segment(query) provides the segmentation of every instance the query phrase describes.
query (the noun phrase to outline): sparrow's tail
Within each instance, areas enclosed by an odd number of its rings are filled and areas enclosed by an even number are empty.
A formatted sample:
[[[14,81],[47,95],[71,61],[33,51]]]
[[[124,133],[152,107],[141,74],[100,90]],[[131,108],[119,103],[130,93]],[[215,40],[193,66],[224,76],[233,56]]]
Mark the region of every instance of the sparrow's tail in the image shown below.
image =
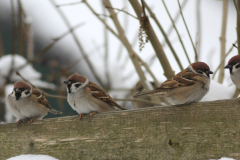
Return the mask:
[[[137,98],[143,96],[152,96],[165,97],[166,96],[166,92],[162,91],[158,89],[153,90],[144,92],[143,92],[139,94],[133,96],[133,98]]]
[[[62,114],[62,112],[61,111],[57,111],[57,110],[51,108],[50,110],[49,108],[49,112],[55,115],[58,114]]]

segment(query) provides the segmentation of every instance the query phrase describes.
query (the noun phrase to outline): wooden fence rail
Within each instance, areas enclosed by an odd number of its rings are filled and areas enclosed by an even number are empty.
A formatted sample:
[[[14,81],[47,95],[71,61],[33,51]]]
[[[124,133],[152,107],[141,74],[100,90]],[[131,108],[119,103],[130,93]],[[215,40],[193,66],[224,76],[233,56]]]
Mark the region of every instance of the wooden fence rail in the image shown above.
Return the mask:
[[[144,109],[97,114],[91,117],[85,116],[82,121],[76,116],[40,120],[31,124],[25,123],[21,124],[17,127],[13,123],[0,125],[0,159],[3,160],[10,157],[22,154],[44,154],[52,156],[62,160],[95,159],[127,159],[131,160],[138,159],[160,159],[164,160],[173,159],[217,159],[224,156],[234,158],[240,158],[240,102],[236,99],[196,103],[188,105],[184,105],[164,107],[157,107]]]

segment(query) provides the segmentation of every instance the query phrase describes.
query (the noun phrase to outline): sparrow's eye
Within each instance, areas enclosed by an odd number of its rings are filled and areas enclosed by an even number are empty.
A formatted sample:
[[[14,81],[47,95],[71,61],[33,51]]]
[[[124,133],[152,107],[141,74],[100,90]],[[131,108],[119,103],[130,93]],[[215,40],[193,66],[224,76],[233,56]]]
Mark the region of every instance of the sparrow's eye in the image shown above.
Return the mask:
[[[75,86],[77,89],[80,85],[81,84],[75,84]]]
[[[71,83],[76,83],[76,80],[71,80]]]
[[[240,64],[239,64],[235,66],[235,68],[239,68],[240,66]]]
[[[197,74],[198,73],[202,74],[203,73],[202,70],[197,70]]]

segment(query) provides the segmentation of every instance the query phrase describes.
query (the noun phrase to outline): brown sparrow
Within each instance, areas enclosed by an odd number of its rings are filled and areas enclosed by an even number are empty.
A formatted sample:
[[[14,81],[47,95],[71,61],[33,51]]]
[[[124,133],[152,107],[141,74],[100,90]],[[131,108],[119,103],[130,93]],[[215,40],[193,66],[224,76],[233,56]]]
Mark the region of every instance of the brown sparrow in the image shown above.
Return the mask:
[[[127,109],[119,105],[111,98],[107,92],[96,84],[90,81],[85,77],[77,74],[78,73],[75,73],[72,75],[65,81],[63,83],[67,84],[67,100],[70,106],[79,114],[80,118],[82,118],[83,114],[90,114],[90,117],[91,116],[96,113],[101,112],[106,112],[115,110],[118,108],[123,110]]]
[[[240,88],[240,55],[237,55],[233,57],[228,61],[228,64],[223,68],[227,69],[228,68],[230,72],[230,77],[232,81],[236,86],[239,90]],[[239,98],[240,100],[240,97]]]
[[[209,90],[209,86],[210,82],[209,74],[213,73],[207,64],[203,62],[195,62],[190,65],[185,69],[173,77],[169,79],[162,83],[160,87],[156,89],[138,94],[132,98],[136,98],[144,95],[149,96],[158,96],[162,98],[166,98],[170,103],[177,104],[187,104],[200,101]]]
[[[12,93],[8,95],[7,100],[7,104],[10,110],[15,117],[19,119],[19,121],[17,121],[17,125],[21,122],[23,121],[30,120],[30,123],[37,119],[42,119],[49,112],[53,114],[61,114],[62,112],[52,109],[49,103],[42,94],[41,91],[32,87],[26,82],[22,81],[17,81],[19,82],[14,83],[14,87]]]

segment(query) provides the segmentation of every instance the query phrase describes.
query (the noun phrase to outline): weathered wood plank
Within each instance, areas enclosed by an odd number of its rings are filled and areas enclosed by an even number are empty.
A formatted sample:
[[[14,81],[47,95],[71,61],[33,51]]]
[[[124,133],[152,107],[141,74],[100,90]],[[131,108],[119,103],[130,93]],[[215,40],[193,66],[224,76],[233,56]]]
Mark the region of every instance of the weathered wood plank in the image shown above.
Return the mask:
[[[91,117],[85,116],[81,122],[77,116],[41,120],[37,121],[32,124],[20,124],[17,128],[15,124],[6,124],[0,125],[0,159],[4,159],[21,154],[47,154],[63,160],[92,159],[185,159],[205,159],[218,158],[225,156],[236,158],[240,158],[240,102],[236,99],[231,100],[224,100],[218,101],[197,103],[189,105],[173,106],[163,108],[159,107],[145,109],[98,114]]]

